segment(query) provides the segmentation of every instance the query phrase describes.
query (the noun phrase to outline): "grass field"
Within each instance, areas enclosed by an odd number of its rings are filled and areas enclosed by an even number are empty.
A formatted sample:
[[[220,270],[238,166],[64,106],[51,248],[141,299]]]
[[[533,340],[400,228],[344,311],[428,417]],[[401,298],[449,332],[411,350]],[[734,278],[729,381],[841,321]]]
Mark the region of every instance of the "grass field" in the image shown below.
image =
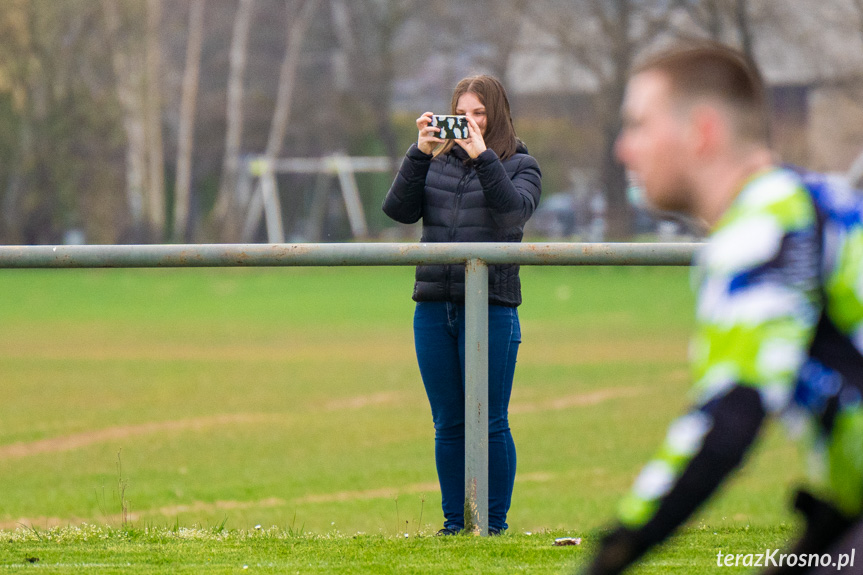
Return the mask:
[[[518,450],[518,474],[507,536],[491,539],[429,537],[443,524],[434,466],[431,418],[415,362],[412,340],[411,268],[15,271],[0,271],[0,571],[78,572],[121,573],[197,572],[410,573],[565,573],[584,559],[638,470],[659,443],[669,421],[687,404],[686,340],[693,320],[687,270],[664,268],[531,268],[522,268],[525,302],[520,311],[523,335],[511,408],[511,423]],[[794,520],[784,506],[801,467],[796,447],[771,428],[742,474],[692,522],[682,536],[650,557],[643,573],[714,573],[717,550],[755,553],[781,545],[793,535]],[[552,547],[553,538],[565,535],[585,538],[581,547]]]

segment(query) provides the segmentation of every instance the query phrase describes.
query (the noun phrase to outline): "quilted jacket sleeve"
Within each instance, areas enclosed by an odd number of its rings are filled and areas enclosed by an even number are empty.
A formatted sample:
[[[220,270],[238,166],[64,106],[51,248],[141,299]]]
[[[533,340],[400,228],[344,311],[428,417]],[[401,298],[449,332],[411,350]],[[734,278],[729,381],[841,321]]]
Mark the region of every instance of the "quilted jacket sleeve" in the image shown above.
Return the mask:
[[[383,202],[382,209],[389,217],[398,222],[408,224],[417,222],[422,216],[423,199],[425,184],[432,156],[424,153],[418,149],[417,145],[413,144],[406,154],[394,181]]]
[[[521,155],[513,172],[509,173],[495,152],[489,149],[478,156],[475,162],[475,168],[488,204],[492,211],[492,216],[500,227],[522,226],[530,218],[539,202],[541,191],[541,173],[537,162],[532,156],[525,154]]]

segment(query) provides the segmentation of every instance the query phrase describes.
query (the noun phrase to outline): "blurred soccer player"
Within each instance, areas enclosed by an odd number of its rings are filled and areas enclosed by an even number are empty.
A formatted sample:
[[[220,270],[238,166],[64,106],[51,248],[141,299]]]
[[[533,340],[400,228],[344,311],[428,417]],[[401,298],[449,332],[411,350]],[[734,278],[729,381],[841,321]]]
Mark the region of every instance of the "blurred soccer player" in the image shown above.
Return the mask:
[[[604,539],[587,572],[593,574],[619,573],[672,533],[702,504],[740,463],[769,415],[796,415],[811,424],[814,438],[812,449],[821,461],[822,481],[797,495],[795,506],[807,516],[807,527],[791,553],[838,553],[853,544],[863,508],[863,258],[862,202],[847,186],[778,166],[768,142],[768,116],[764,84],[756,68],[739,52],[715,43],[680,45],[648,58],[633,70],[623,104],[623,127],[615,150],[650,204],[659,209],[681,212],[702,221],[710,235],[698,257],[696,328],[691,347],[694,406],[672,424],[655,458],[647,464],[620,505],[616,525]]]

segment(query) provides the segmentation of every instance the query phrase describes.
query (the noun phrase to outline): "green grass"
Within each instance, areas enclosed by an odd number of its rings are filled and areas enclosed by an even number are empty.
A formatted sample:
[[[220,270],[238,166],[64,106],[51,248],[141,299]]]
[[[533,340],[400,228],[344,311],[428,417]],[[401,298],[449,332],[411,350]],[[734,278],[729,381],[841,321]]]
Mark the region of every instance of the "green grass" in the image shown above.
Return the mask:
[[[94,572],[345,572],[369,573],[440,572],[563,573],[588,553],[639,469],[659,443],[669,421],[686,406],[689,383],[686,356],[693,304],[685,268],[526,268],[522,271],[525,301],[520,309],[523,337],[511,407],[511,424],[518,448],[518,475],[506,537],[491,539],[429,537],[442,523],[434,466],[431,418],[416,366],[412,341],[411,268],[3,271],[0,280],[0,572],[30,569],[25,557],[39,557],[39,572],[75,573],[74,563],[87,563]],[[787,541],[796,525],[785,504],[801,467],[796,448],[771,428],[742,474],[692,521],[682,536],[649,558],[645,572],[713,572],[718,548],[752,552]],[[581,548],[552,547],[554,536],[584,536]]]
[[[556,537],[569,535],[565,531],[516,534],[490,539],[465,536],[441,538],[422,536],[397,537],[378,534],[300,534],[283,529],[233,530],[174,528],[115,529],[88,525],[47,530],[18,530],[0,550],[0,566],[15,572],[33,570],[56,573],[303,573],[308,574],[349,573],[401,574],[406,573],[475,573],[480,574],[557,573],[570,571],[588,557],[595,547],[589,540],[581,546],[556,547],[552,544]],[[637,569],[638,574],[697,573],[716,571],[717,550],[735,549],[745,553],[758,553],[784,545],[792,532],[786,525],[754,532],[744,528],[729,528],[712,531],[698,529],[687,532],[649,557],[643,566]],[[741,573],[748,570],[742,567],[722,567],[722,572]]]

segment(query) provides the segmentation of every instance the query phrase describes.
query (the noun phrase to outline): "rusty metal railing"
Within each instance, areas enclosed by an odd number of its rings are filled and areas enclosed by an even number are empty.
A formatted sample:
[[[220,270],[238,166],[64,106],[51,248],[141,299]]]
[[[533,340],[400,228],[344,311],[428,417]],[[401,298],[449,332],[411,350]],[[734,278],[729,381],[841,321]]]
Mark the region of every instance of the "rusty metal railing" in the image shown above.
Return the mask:
[[[7,246],[0,246],[0,268],[122,268],[312,266],[380,266],[466,263],[466,334],[465,375],[466,383],[465,528],[481,535],[488,535],[488,265],[503,264],[538,265],[618,265],[673,266],[690,265],[700,245],[692,243],[445,243],[331,243],[327,244],[223,244],[177,245]]]

